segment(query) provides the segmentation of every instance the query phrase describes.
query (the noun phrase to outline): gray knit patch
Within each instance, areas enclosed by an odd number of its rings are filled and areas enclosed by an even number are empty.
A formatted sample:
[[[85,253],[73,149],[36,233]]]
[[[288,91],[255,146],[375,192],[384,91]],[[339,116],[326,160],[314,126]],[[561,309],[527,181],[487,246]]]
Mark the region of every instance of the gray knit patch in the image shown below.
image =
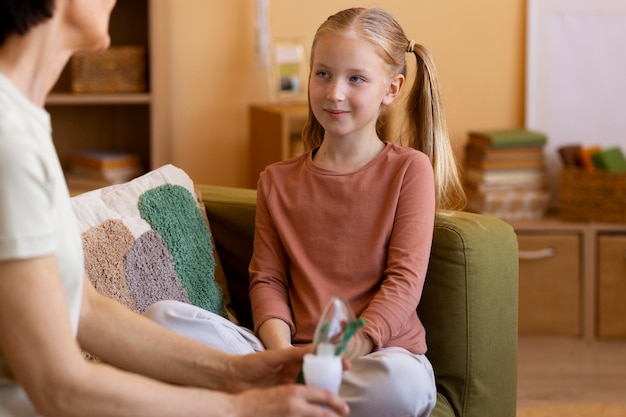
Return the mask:
[[[189,303],[189,298],[174,268],[174,260],[161,236],[156,231],[148,231],[140,236],[126,255],[124,261],[124,269],[128,286],[132,297],[139,312],[143,313],[151,304],[161,300],[174,300]]]

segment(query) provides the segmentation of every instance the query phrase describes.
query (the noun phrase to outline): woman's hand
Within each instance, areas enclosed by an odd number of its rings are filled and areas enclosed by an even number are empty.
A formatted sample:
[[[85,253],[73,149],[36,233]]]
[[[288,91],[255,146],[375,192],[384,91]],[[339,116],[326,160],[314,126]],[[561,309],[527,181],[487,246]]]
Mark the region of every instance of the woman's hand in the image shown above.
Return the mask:
[[[238,392],[257,387],[267,387],[282,384],[286,384],[295,383],[302,366],[302,359],[304,354],[312,352],[312,346],[304,347],[291,347],[284,349],[273,349],[251,354],[232,357],[230,367],[232,371],[232,376],[233,384],[231,388],[231,392]]]
[[[256,389],[247,391],[235,396],[238,411],[235,415],[243,417],[335,417],[348,415],[349,409],[345,401],[330,391],[320,388],[302,385],[284,385],[266,389]]]
[[[233,380],[235,381],[234,392],[241,392],[237,396],[237,405],[241,410],[240,416],[270,417],[329,417],[344,416],[348,414],[348,407],[344,400],[329,391],[320,388],[302,385],[294,385],[302,366],[302,359],[305,354],[312,352],[312,344],[302,347],[292,347],[284,349],[269,350],[251,354],[232,357]]]

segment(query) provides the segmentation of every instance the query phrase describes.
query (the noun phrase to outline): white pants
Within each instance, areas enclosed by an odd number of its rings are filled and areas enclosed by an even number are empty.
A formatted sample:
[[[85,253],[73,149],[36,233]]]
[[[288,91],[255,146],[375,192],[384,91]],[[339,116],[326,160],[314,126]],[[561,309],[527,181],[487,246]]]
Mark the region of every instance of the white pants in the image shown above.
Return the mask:
[[[352,359],[352,368],[344,373],[339,395],[349,403],[352,417],[428,417],[436,404],[436,390],[432,366],[425,355],[413,354],[402,348],[391,347],[382,349],[362,357]],[[144,314],[154,321],[180,334],[233,354],[246,354],[264,350],[261,341],[248,330],[236,325],[220,316],[194,306],[176,301],[162,301],[154,304],[147,309]]]

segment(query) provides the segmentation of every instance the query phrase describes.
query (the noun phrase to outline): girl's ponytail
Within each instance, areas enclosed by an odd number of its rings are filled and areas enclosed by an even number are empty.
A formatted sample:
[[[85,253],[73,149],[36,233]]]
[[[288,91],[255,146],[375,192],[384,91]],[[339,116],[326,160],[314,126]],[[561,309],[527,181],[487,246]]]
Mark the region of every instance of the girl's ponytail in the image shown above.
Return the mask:
[[[450,143],[445,115],[442,103],[437,73],[432,56],[427,48],[412,41],[408,41],[407,51],[415,56],[417,61],[415,79],[407,101],[406,108],[408,119],[409,146],[421,151],[429,157],[433,166],[435,181],[436,209],[463,209],[466,203],[466,199],[460,178],[459,169]]]

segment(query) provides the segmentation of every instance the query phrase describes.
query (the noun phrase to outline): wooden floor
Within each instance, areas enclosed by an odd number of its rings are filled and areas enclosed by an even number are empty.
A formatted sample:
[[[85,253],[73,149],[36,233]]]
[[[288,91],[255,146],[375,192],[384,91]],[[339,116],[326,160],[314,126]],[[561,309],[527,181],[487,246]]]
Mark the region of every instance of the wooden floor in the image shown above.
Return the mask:
[[[518,356],[518,408],[550,404],[581,403],[592,404],[616,404],[626,406],[626,340],[585,341],[572,338],[548,338],[520,337]]]

